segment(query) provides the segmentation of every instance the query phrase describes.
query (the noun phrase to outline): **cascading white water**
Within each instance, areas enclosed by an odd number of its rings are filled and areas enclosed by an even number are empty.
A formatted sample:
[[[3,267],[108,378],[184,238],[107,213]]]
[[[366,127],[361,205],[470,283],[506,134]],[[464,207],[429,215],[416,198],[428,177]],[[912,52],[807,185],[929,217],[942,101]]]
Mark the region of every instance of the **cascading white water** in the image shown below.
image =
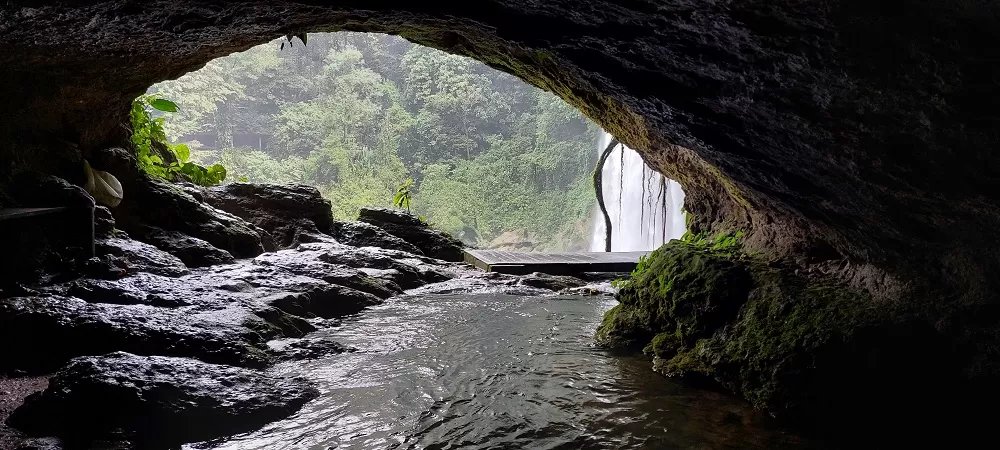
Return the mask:
[[[621,145],[610,154],[603,168],[603,188],[604,200],[610,216],[612,225],[612,251],[634,251],[653,250],[669,240],[680,238],[686,230],[683,208],[684,192],[679,184],[650,169],[635,151]],[[605,233],[604,218],[597,207],[590,251],[601,252],[605,251]],[[612,136],[606,132],[598,145],[598,154],[602,153],[611,142]]]

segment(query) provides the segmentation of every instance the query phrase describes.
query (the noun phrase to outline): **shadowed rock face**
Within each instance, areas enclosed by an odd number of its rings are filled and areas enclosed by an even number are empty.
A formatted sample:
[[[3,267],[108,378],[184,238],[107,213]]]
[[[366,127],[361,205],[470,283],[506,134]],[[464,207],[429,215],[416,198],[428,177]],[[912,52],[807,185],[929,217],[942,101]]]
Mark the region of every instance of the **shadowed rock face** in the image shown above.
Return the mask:
[[[444,5],[423,2],[219,1],[75,1],[57,5],[24,0],[6,3],[0,10],[0,34],[8,44],[0,58],[0,92],[8,105],[0,114],[0,179],[27,167],[78,179],[80,155],[125,142],[127,103],[152,83],[182,75],[212,59],[289,33],[348,30],[394,33],[423,44],[470,56],[559,94],[642,154],[649,164],[685,185],[696,230],[748,230],[748,246],[769,255],[789,256],[886,298],[934,288],[969,301],[993,297],[998,260],[990,249],[1000,238],[1000,157],[993,149],[999,121],[985,113],[1000,104],[996,70],[999,6],[986,2],[789,0],[709,1],[496,0]]]
[[[186,442],[249,431],[290,414],[320,394],[306,380],[298,378],[283,379],[244,369],[227,366],[208,364],[192,359],[155,356],[141,356],[120,352],[101,356],[76,358],[54,376],[46,392],[33,396],[10,420],[34,433],[59,435],[80,448],[94,448],[89,445],[95,438],[131,439],[136,448],[172,448]],[[97,404],[114,404],[116,409],[95,414]]]

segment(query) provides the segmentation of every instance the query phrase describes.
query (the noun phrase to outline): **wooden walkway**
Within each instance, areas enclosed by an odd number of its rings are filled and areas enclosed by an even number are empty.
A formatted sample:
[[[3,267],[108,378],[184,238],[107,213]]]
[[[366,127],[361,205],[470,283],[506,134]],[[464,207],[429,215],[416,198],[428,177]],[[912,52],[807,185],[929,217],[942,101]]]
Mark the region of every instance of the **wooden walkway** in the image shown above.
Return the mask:
[[[468,249],[465,252],[465,262],[489,272],[495,272],[519,275],[535,272],[539,272],[557,275],[569,275],[587,272],[630,272],[635,268],[640,257],[651,252],[646,251],[634,252],[584,252],[550,253],[518,252]]]

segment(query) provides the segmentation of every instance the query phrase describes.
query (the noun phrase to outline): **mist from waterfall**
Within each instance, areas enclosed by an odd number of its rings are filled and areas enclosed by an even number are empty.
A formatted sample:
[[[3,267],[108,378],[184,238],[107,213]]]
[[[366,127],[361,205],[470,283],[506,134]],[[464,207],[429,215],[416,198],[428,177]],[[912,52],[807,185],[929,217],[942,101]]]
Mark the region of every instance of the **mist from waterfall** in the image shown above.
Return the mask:
[[[620,144],[609,156],[603,168],[603,196],[612,222],[612,251],[634,251],[653,250],[669,240],[680,238],[686,231],[683,209],[684,193],[680,185],[648,167],[637,152]],[[605,229],[603,216],[597,207],[594,224],[590,251],[601,252],[605,251]],[[612,136],[608,133],[604,133],[597,150],[600,155],[610,143]]]

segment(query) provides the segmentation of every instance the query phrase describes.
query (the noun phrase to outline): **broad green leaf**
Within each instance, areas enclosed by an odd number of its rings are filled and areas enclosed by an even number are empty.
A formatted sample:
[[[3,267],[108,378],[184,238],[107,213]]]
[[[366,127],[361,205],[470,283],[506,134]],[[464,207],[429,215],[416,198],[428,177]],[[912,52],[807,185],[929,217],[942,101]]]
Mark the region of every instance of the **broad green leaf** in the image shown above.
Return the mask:
[[[227,170],[223,165],[219,164],[214,164],[207,168],[208,174],[210,178],[213,182],[213,184],[218,184],[225,180],[227,174]]]
[[[165,112],[177,112],[179,109],[177,104],[169,100],[160,98],[156,98],[149,101],[150,106],[157,110]]]
[[[176,155],[178,160],[182,163],[188,162],[190,155],[190,149],[188,145],[184,144],[177,144],[172,146],[172,149]]]

